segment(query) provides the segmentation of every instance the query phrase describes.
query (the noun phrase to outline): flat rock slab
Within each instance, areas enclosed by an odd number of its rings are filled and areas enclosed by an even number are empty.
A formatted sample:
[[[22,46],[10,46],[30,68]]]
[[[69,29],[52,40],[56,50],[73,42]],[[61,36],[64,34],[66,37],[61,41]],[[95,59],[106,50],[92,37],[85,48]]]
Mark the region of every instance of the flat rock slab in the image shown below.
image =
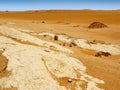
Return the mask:
[[[7,65],[8,61],[6,57],[2,55],[2,52],[0,50],[0,73],[2,73],[7,67]]]

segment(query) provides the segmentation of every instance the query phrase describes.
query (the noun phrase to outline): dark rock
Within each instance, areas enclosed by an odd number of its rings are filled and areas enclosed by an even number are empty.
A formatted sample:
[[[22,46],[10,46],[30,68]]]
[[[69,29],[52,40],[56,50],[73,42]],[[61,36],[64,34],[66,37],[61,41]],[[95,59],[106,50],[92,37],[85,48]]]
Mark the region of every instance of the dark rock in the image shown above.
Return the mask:
[[[73,42],[70,43],[74,46],[78,46]]]
[[[94,40],[92,41],[87,41],[88,44],[95,44],[100,43],[101,44],[105,44],[105,42],[101,40]]]
[[[45,23],[45,21],[42,21],[42,23]]]
[[[64,46],[67,44],[63,43],[63,47]]]
[[[69,44],[69,47],[72,47],[72,44]]]
[[[56,34],[54,37],[54,40],[58,40],[58,36]]]
[[[99,51],[101,52],[98,52],[94,55],[97,57],[106,56],[110,56],[112,55],[108,52]]]
[[[87,27],[91,29],[94,28],[104,28],[108,27],[108,26],[100,22],[94,22]]]
[[[72,83],[72,79],[68,79],[68,82],[71,83]]]

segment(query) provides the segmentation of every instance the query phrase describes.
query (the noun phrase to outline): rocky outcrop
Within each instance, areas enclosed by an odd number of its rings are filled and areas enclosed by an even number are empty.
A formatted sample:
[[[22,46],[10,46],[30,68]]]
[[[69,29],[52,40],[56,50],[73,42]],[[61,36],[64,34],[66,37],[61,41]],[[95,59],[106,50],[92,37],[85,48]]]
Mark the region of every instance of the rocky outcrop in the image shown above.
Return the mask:
[[[108,26],[100,22],[94,22],[92,23],[87,27],[91,29],[94,28],[104,28],[108,27]]]

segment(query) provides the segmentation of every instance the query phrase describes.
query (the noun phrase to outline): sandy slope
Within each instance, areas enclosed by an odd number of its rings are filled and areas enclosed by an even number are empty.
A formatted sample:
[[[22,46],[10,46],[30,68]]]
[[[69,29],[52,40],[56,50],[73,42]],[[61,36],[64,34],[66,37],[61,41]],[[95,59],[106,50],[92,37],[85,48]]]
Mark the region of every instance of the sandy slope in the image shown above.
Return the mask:
[[[7,64],[9,65],[8,69],[14,69],[19,68],[19,71],[16,72],[9,77],[8,77],[10,72],[8,72],[0,73],[0,83],[2,87],[9,87],[11,82],[13,87],[16,87],[23,90],[24,84],[20,84],[21,86],[18,85],[17,82],[18,81],[24,78],[25,77],[19,77],[20,72],[25,72],[24,70],[28,70],[29,69],[33,71],[33,74],[30,76],[28,71],[29,78],[24,80],[24,82],[21,81],[20,83],[25,83],[36,75],[36,71],[38,71],[37,73],[38,77],[43,78],[43,83],[44,81],[46,89],[47,88],[51,88],[51,85],[54,85],[55,89],[59,87],[59,89],[65,89],[69,87],[73,90],[74,90],[77,82],[77,85],[81,84],[76,79],[75,74],[79,72],[76,72],[72,71],[73,69],[71,65],[75,66],[77,68],[86,67],[85,73],[102,80],[106,83],[102,84],[98,84],[98,86],[96,87],[102,88],[106,90],[118,90],[120,89],[119,84],[120,86],[120,57],[119,53],[120,49],[119,47],[120,43],[120,15],[119,17],[120,11],[92,11],[86,10],[84,11],[43,11],[35,12],[31,11],[25,12],[0,12],[0,24],[5,26],[0,28],[0,34],[1,32],[0,40],[1,44],[0,47],[6,49],[6,51],[4,52],[2,57],[6,56],[10,63]],[[75,46],[69,47],[69,43],[64,45],[65,41],[69,42],[68,37],[66,41],[66,39],[60,39],[63,41],[55,41],[50,37],[46,37],[39,35],[41,32],[45,32],[55,34],[61,34],[69,37],[75,39],[82,39],[90,41],[95,40],[99,40],[104,41],[106,46],[109,49],[103,48],[103,50],[107,50],[107,51],[111,50],[112,52],[109,52],[113,55],[112,56],[106,57],[97,57],[93,56],[98,52],[94,49],[92,49],[97,46],[96,45],[92,46],[92,48],[87,48],[82,46],[82,47]],[[94,21],[100,21],[108,25],[108,28],[100,29],[88,29],[87,26]],[[36,86],[33,85],[33,83],[29,83],[27,87],[30,90],[30,85],[31,86],[38,89],[43,87],[44,84],[40,85],[36,84]],[[54,69],[57,69],[59,71],[63,70],[64,72],[63,74],[59,74],[59,72],[54,73]],[[87,83],[83,82],[82,81],[82,86],[76,88],[85,88]],[[24,62],[22,68],[17,66],[22,65],[16,60],[20,58],[20,62]],[[73,84],[69,84],[67,80],[70,78],[74,79],[73,80]],[[31,68],[31,67],[30,63],[34,63],[33,66],[39,66],[37,67]],[[61,66],[57,65],[60,63],[64,63],[66,65]],[[42,77],[39,75],[46,73],[46,76]],[[50,46],[53,41],[53,44],[54,48],[48,47]],[[11,63],[15,63],[17,62],[19,64],[12,66],[13,64]],[[47,87],[45,83],[51,83]],[[113,54],[111,53],[117,51],[117,54]],[[111,48],[115,47],[112,45],[115,45],[116,50]],[[28,56],[25,60],[24,58],[23,60],[24,56]],[[70,63],[68,63],[67,59],[70,59]],[[18,77],[15,82],[14,79],[15,77]],[[36,63],[32,62],[35,58]],[[43,69],[38,68],[42,65]],[[16,90],[16,88],[9,89],[12,90]],[[12,54],[15,50],[16,54]],[[45,21],[45,24],[40,22]],[[74,52],[70,54],[69,51],[70,51]],[[48,79],[53,83],[48,82]],[[28,58],[30,62],[26,61]],[[78,60],[79,64],[75,62]],[[32,81],[36,83],[39,81]],[[45,41],[49,41],[51,43],[49,43]],[[20,50],[22,52],[16,52]],[[42,70],[42,73],[38,72]],[[74,75],[70,73],[74,72]],[[37,64],[40,62],[42,64]],[[61,78],[57,79],[59,78],[57,77],[63,77]],[[47,43],[48,44],[43,44],[43,43]],[[37,52],[41,52],[42,53],[37,53]],[[60,58],[60,57],[64,57],[65,58]],[[7,76],[6,78],[2,77]],[[4,79],[5,79],[6,82],[4,82]],[[14,29],[10,29],[10,28],[14,28]],[[39,59],[38,61],[38,57],[39,55]],[[68,77],[64,77],[64,75],[66,76]],[[15,30],[15,33],[13,33],[14,31]],[[23,71],[20,71],[22,69]],[[26,36],[27,33],[27,38]],[[38,38],[40,39],[35,39]],[[57,46],[60,45],[62,46]],[[39,47],[40,49],[37,48]],[[30,52],[32,53],[27,53]],[[33,54],[36,53],[35,55]],[[57,60],[58,62],[55,61]],[[58,66],[53,66],[56,65]],[[64,68],[62,67],[65,66]],[[80,74],[81,76],[81,71]],[[51,75],[52,72],[52,77]],[[87,89],[90,90],[92,89]]]

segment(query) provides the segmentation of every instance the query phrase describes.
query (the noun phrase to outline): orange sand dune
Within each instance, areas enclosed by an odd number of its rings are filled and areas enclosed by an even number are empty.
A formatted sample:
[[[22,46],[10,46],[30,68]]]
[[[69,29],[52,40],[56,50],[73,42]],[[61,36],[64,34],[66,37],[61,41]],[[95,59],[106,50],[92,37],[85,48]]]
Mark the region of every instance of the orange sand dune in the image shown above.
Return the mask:
[[[104,11],[100,10],[99,11],[95,10],[97,11],[91,10],[50,10],[46,11],[48,10],[45,10],[41,11],[32,11],[16,12],[0,12],[0,18],[18,19],[33,20],[40,20],[51,21],[68,22],[83,23],[90,23],[96,21],[105,22],[103,23],[110,24],[120,24],[120,10],[116,10],[106,11],[102,10]]]

